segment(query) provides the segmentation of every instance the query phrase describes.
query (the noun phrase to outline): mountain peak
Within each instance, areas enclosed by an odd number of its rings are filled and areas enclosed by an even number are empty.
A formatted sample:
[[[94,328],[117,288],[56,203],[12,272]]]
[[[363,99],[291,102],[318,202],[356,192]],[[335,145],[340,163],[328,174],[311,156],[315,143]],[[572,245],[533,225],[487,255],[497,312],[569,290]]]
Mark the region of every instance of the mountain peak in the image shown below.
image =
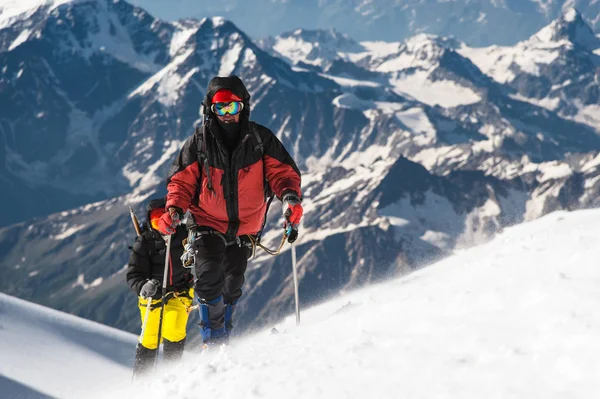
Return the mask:
[[[353,52],[359,52],[364,51],[364,48],[357,42],[346,34],[341,33],[333,28],[327,29],[317,29],[313,30],[307,29],[297,29],[291,32],[286,32],[278,36],[281,39],[293,39],[308,43],[312,43],[318,46],[332,46],[336,48],[336,51]]]
[[[205,17],[200,20],[198,26],[199,31],[213,31],[220,36],[228,36],[232,34],[237,34],[242,37],[246,37],[245,33],[232,21],[223,17],[216,16],[214,17]]]
[[[216,28],[224,25],[229,22],[225,18],[218,16],[214,16],[216,17],[205,17],[200,20],[200,25],[208,24],[214,28]]]
[[[421,33],[406,40],[401,44],[398,54],[412,55],[411,64],[413,67],[418,65],[423,66],[429,66],[436,63],[450,50],[454,50],[460,47],[460,43],[456,40],[452,38],[441,37],[436,35]]]
[[[578,20],[582,20],[582,17],[578,10],[573,7],[569,7],[563,12],[562,19],[563,19],[568,22],[574,22]]]
[[[67,4],[88,3],[100,0],[2,0],[0,3],[0,29],[9,25],[16,20],[23,19],[25,15],[36,11],[41,8],[47,9],[49,12],[63,5]],[[119,0],[113,0],[116,4]]]
[[[34,12],[41,7],[46,7],[51,10],[65,3],[69,3],[75,0],[3,0],[0,4],[0,29],[10,26],[14,22],[20,19],[25,14]]]
[[[270,37],[263,39],[259,42],[261,47],[268,52],[272,52],[278,56],[282,56],[293,64],[300,64],[324,67],[330,65],[334,61],[340,59],[340,53],[359,53],[365,51],[364,46],[351,38],[347,35],[339,32],[332,28],[330,29],[297,29],[293,31],[286,32],[274,37]]]
[[[417,49],[425,46],[434,47],[441,49],[448,50],[454,50],[460,47],[461,43],[457,40],[451,37],[445,37],[432,34],[420,33],[404,41],[405,46],[410,49]]]
[[[548,43],[552,42],[567,41],[579,46],[591,49],[595,49],[600,47],[600,39],[598,39],[592,29],[584,19],[579,11],[572,7],[564,9],[560,17],[534,35],[533,38],[539,41]]]

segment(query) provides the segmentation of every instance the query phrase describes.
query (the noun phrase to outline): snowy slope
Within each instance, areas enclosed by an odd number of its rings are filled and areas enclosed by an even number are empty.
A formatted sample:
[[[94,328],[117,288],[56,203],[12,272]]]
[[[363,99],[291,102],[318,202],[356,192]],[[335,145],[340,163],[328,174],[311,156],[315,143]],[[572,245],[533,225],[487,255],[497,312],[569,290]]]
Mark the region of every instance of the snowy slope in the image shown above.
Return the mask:
[[[147,389],[116,393],[110,397],[137,398],[192,398],[205,397],[236,398],[241,396],[251,398],[486,398],[590,398],[600,389],[600,312],[600,271],[598,267],[600,226],[600,209],[573,212],[556,212],[535,221],[508,229],[487,244],[460,252],[432,266],[401,278],[338,297],[322,305],[303,312],[301,326],[297,329],[291,316],[278,327],[280,334],[271,335],[266,331],[238,341],[229,348],[195,358],[188,356],[187,362],[148,385]]]
[[[22,300],[0,293],[0,398],[36,398],[49,397],[81,399],[88,396],[90,392],[123,383],[129,380],[137,336]]]

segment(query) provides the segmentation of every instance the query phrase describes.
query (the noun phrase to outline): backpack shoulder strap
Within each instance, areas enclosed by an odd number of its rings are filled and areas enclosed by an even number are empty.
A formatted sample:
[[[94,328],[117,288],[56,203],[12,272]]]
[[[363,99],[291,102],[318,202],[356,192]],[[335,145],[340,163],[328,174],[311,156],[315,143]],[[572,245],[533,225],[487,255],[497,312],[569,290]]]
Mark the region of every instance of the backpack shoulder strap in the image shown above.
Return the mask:
[[[253,122],[250,122],[249,125],[251,133],[251,136],[253,140],[253,149],[261,154],[261,158],[264,153],[264,143],[259,134],[257,124]]]
[[[201,171],[203,168],[207,176],[207,186],[210,191],[213,191],[211,175],[210,174],[209,158],[208,155],[206,141],[206,123],[203,123],[202,126],[196,127],[196,134],[198,135],[197,158],[200,165]],[[200,181],[198,186],[201,186]]]
[[[264,201],[266,204],[265,211],[262,224],[260,229],[256,235],[256,242],[260,243],[260,240],[266,224],[267,219],[267,215],[271,204],[275,196],[273,191],[270,186],[269,182],[266,177],[266,173],[264,173]],[[251,121],[250,124],[251,136],[253,140],[253,149],[259,153],[261,157],[261,159],[264,154],[265,149],[264,147],[264,143],[259,134],[257,124]]]

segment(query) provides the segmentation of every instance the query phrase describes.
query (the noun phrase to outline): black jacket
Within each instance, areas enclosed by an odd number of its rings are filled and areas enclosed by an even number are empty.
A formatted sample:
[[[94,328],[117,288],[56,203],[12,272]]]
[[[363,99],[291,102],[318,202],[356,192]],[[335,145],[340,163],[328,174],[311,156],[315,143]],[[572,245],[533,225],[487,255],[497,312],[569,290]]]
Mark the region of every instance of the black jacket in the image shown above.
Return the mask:
[[[164,270],[166,251],[166,243],[159,233],[150,228],[146,228],[142,235],[138,236],[131,250],[126,276],[128,284],[132,291],[139,295],[141,289],[145,282],[150,279],[157,279],[160,283],[160,287],[153,299],[160,299],[162,292],[162,282],[164,274]],[[172,267],[167,276],[167,292],[171,291],[182,292],[187,291],[193,284],[193,277],[190,270],[183,267],[180,257],[183,253],[182,241],[187,237],[187,231],[184,226],[180,226],[172,237],[170,255]]]

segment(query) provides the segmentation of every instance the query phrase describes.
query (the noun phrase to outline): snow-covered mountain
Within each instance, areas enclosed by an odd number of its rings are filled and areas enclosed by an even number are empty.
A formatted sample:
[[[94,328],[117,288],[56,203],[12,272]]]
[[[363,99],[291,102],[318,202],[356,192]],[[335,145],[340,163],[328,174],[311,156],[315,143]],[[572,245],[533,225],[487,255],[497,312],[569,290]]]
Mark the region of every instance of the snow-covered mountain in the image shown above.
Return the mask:
[[[170,24],[163,23],[123,1],[58,1],[8,1],[0,7],[0,96],[2,143],[0,150],[0,173],[6,189],[1,201],[3,209],[20,204],[19,211],[3,212],[0,221],[2,225],[67,209],[128,192],[132,189],[116,158],[121,143],[110,139],[116,133],[123,142],[124,131],[116,132],[108,126],[124,105],[124,100],[130,91],[164,66],[169,56],[168,50],[175,28]]]
[[[600,270],[597,266],[600,213],[597,209],[569,213],[556,212],[539,220],[507,229],[489,243],[464,251],[408,276],[361,290],[342,294],[319,306],[302,311],[300,327],[295,327],[293,315],[277,325],[278,335],[266,330],[236,341],[229,347],[195,357],[190,355],[184,364],[156,379],[143,389],[116,391],[110,396],[126,398],[168,397],[191,398],[216,396],[237,398],[241,392],[249,396],[265,398],[447,397],[456,398],[555,397],[588,398],[600,389],[600,345],[597,338],[600,326]]]
[[[569,9],[563,16],[528,39],[519,43],[515,47],[461,48],[459,52],[468,57],[484,72],[498,82],[505,84],[515,90],[514,97],[522,101],[527,101],[555,112],[564,117],[590,126],[600,133],[600,55],[600,37],[596,36],[575,9]]]
[[[8,188],[1,217],[22,222],[0,229],[0,291],[136,332],[139,323],[135,296],[126,290],[123,273],[133,235],[125,205],[133,205],[141,217],[144,199],[163,193],[162,181],[172,158],[193,128],[208,79],[215,75],[238,74],[245,80],[252,95],[252,117],[272,129],[293,154],[302,170],[305,212],[298,249],[302,295],[306,304],[315,303],[327,296],[420,267],[461,247],[483,242],[508,225],[535,218],[556,210],[597,206],[600,140],[596,127],[537,104],[508,82],[499,80],[478,63],[477,51],[456,40],[421,34],[399,43],[357,42],[333,30],[312,32],[301,30],[255,43],[233,24],[220,18],[165,23],[120,0],[74,0],[46,3],[10,18],[0,31],[1,57],[10,62],[4,73],[0,102],[15,104],[22,94],[41,99],[24,110],[24,116],[0,109],[0,136],[5,144],[0,170]],[[240,327],[269,323],[293,309],[290,287],[290,255],[287,249],[277,259],[260,254],[250,265],[238,319]],[[588,57],[592,47],[575,44],[588,28],[570,11],[537,35],[572,44],[572,51],[559,57]],[[264,241],[273,247],[281,235],[281,211],[273,205]],[[43,193],[48,208],[68,210],[28,221],[33,212],[48,213],[46,209],[29,207],[40,199],[33,195],[18,201],[22,189]],[[63,119],[58,126],[31,118],[48,106]],[[77,152],[88,145],[97,155]],[[47,141],[35,141],[41,128]],[[561,36],[543,34],[549,30],[566,33]],[[588,75],[597,73],[597,66],[590,64]],[[36,131],[21,123],[36,123]],[[25,28],[33,32],[18,39]],[[87,203],[95,194],[97,202]],[[28,69],[32,77],[24,81]]]
[[[572,7],[578,8],[596,31],[600,31],[600,2],[593,0],[418,0],[256,0],[251,2],[240,0],[223,0],[216,2],[198,2],[191,0],[172,0],[167,3],[150,0],[131,0],[136,4],[142,6],[161,18],[174,19],[192,16],[197,17],[223,16],[233,21],[252,37],[265,37],[298,28],[309,29],[328,29],[333,27],[359,40],[374,40],[399,41],[419,33],[426,33],[455,37],[472,45],[486,45],[495,44],[512,45],[529,36],[560,15],[562,10]]]
[[[192,132],[206,85],[213,75],[235,73],[256,77],[247,81],[254,96],[254,114],[271,117],[273,107],[293,97],[295,106],[308,110],[309,95],[336,88],[334,83],[315,74],[294,72],[283,61],[266,55],[232,24],[221,19],[165,23],[124,1],[92,0],[65,1],[61,0],[17,7],[1,13],[0,48],[0,96],[3,145],[0,151],[1,175],[11,189],[2,199],[4,209],[21,200],[21,212],[3,212],[0,223],[4,225],[127,193],[135,189],[139,192],[155,186],[164,176],[165,168],[185,137]],[[41,200],[35,193],[41,191],[47,193]],[[258,101],[269,92],[268,101]]]
[[[134,335],[0,293],[0,352],[2,356],[0,363],[0,390],[2,398],[14,398],[43,399],[48,398],[75,399],[86,398],[100,391],[119,389],[129,384],[137,339]]]

